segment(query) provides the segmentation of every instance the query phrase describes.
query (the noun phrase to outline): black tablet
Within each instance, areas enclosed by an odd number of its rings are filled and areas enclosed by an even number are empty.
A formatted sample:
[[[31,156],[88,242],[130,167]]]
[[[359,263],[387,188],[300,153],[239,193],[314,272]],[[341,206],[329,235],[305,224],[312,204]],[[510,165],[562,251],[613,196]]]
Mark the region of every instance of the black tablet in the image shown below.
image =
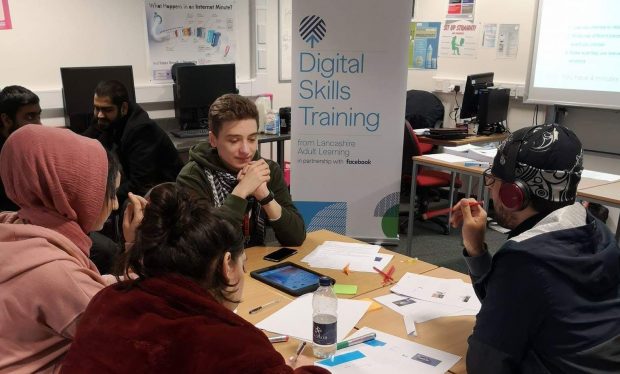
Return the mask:
[[[307,269],[291,262],[286,262],[253,271],[249,274],[254,278],[293,296],[300,296],[308,292],[312,292],[318,288],[319,278],[324,275],[308,269]]]

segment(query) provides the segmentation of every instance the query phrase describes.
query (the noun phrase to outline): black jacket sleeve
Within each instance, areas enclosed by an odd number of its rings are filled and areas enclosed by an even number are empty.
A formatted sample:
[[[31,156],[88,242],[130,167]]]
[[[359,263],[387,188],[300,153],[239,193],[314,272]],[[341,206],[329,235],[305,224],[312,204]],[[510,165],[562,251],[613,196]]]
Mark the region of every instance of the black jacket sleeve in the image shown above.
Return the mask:
[[[482,306],[477,318],[473,333],[468,339],[469,345],[466,362],[468,373],[491,373],[495,374],[520,372],[521,363],[531,348],[530,343],[531,337],[535,335],[544,318],[546,308],[545,283],[539,269],[531,265],[532,258],[512,252],[495,258],[492,270],[485,276],[475,281],[474,286],[479,294],[483,294]]]
[[[123,201],[127,198],[127,194],[131,192],[136,194],[143,195],[153,186],[151,185],[156,178],[158,166],[157,148],[160,142],[160,132],[152,131],[146,126],[145,126],[131,134],[130,138],[123,142],[121,152],[125,160],[126,170],[124,170],[124,178],[117,192],[117,196]]]

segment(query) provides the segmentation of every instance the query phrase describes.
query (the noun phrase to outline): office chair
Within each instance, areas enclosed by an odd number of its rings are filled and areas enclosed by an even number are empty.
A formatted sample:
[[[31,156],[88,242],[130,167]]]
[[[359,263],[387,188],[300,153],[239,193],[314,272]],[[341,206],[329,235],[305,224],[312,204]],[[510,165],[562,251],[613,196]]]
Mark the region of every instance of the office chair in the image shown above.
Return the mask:
[[[443,104],[440,99],[436,97],[433,93],[427,91],[417,90],[408,90],[406,96],[406,107],[405,118],[411,125],[413,129],[431,128],[442,127],[445,111]],[[429,144],[420,144],[420,149],[422,154],[430,153],[434,146]]]
[[[429,202],[438,200],[440,195],[438,189],[441,187],[451,187],[451,174],[442,171],[420,167],[416,176],[417,190],[417,200],[416,219],[423,219],[423,214],[427,214],[432,215],[432,211],[428,211]],[[411,188],[411,175],[413,163],[412,157],[422,155],[420,148],[420,143],[410,123],[405,119],[405,133],[403,145],[402,173],[401,182],[401,196],[408,196]],[[448,223],[437,217],[427,219],[437,224],[441,227],[444,234],[449,234]],[[460,178],[456,178],[455,184],[454,188],[459,189],[462,184]],[[401,232],[403,232],[407,225],[406,219],[400,224]],[[401,215],[405,216],[409,213],[403,211]],[[451,189],[450,193],[455,193]],[[416,207],[409,207],[411,209]]]

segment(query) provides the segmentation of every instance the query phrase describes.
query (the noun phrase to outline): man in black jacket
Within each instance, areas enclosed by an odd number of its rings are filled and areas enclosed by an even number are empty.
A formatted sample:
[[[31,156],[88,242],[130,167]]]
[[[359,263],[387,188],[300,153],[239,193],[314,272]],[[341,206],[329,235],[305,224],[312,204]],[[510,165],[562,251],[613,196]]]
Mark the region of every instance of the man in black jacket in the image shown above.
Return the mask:
[[[41,117],[41,108],[39,102],[39,97],[31,91],[21,86],[14,85],[5,87],[0,93],[0,151],[11,133],[23,126],[27,124],[41,124],[40,115]],[[0,180],[0,211],[15,211],[19,209],[6,195],[2,182]]]
[[[489,188],[498,222],[511,230],[505,243],[492,258],[484,241],[487,214],[474,200],[464,199],[459,202],[452,221],[453,226],[463,225],[464,254],[476,292],[482,304],[473,333],[468,341],[467,366],[468,373],[620,373],[620,250],[613,235],[603,223],[594,217],[580,203],[575,203],[577,187],[581,177],[583,153],[581,143],[573,132],[559,125],[543,125],[521,129],[513,133],[499,148],[491,169],[485,172],[485,183]]]
[[[113,80],[100,82],[95,89],[94,102],[94,122],[83,135],[93,138],[97,138],[104,146],[118,157],[123,169],[121,184],[117,193],[120,205],[124,202],[127,197],[128,191],[142,196],[153,186],[164,182],[175,181],[176,177],[183,165],[177,151],[165,131],[158,126],[138,104],[130,102],[127,90],[122,83]]]

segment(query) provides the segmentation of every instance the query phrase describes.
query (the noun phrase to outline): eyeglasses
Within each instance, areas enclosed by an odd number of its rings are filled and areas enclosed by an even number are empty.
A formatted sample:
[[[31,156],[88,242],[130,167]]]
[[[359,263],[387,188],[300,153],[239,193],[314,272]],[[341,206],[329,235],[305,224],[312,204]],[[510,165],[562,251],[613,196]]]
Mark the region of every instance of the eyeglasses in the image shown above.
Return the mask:
[[[499,180],[499,178],[495,177],[491,172],[491,168],[487,168],[483,173],[484,180],[484,184],[487,188],[488,187],[494,184],[496,180]]]

